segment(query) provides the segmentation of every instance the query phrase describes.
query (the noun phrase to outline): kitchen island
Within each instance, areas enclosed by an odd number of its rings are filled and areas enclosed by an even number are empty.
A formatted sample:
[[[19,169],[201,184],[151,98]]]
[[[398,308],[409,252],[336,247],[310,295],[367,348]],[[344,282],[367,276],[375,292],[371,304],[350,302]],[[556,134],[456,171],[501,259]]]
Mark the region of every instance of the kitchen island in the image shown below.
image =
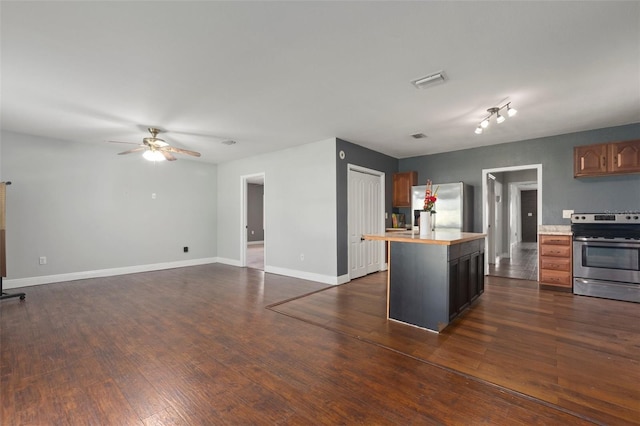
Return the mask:
[[[389,268],[387,282],[387,318],[399,321],[437,332],[441,331],[458,315],[484,292],[484,242],[485,234],[435,230],[429,237],[420,237],[418,230],[402,232],[388,232],[384,234],[363,235],[365,239],[386,241],[388,245],[387,255]]]

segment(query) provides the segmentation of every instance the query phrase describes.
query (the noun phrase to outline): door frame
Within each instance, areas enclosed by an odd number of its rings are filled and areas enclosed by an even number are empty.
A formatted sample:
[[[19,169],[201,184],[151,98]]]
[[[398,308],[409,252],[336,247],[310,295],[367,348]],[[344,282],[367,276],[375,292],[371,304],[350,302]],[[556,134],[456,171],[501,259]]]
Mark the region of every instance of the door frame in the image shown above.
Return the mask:
[[[266,269],[267,238],[266,213],[266,198],[267,189],[266,184],[266,177],[264,172],[257,173],[240,176],[241,211],[240,230],[240,267],[247,267],[247,253],[248,237],[247,233],[248,219],[248,185],[251,183],[262,183],[264,187],[263,194],[264,249],[264,268]]]
[[[542,216],[541,212],[542,204],[542,164],[530,164],[528,165],[514,166],[486,169],[482,169],[482,188],[483,200],[482,207],[483,231],[486,235],[485,240],[485,247],[490,247],[490,244],[494,244],[493,237],[491,234],[491,242],[488,224],[488,221],[489,201],[490,203],[487,184],[488,174],[515,171],[535,169],[537,173],[537,222],[538,228],[542,223]],[[487,275],[489,270],[489,256],[485,256],[485,275]]]
[[[351,175],[351,171],[369,174],[369,175],[378,176],[380,183],[380,215],[381,221],[379,225],[380,232],[384,232],[386,215],[385,208],[386,203],[385,196],[385,174],[384,172],[348,163],[347,166],[347,229],[348,251],[348,268],[349,282],[351,279],[351,243],[350,238],[351,234],[349,226],[350,222],[350,215],[349,217],[351,198],[350,200]],[[387,269],[385,250],[385,244],[380,244],[380,271],[383,271]]]

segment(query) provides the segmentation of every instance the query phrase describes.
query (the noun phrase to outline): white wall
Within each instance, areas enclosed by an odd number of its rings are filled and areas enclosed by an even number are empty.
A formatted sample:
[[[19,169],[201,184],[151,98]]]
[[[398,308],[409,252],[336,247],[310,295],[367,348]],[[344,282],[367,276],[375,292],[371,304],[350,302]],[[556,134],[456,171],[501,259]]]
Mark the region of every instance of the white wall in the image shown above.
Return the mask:
[[[330,283],[337,283],[336,168],[335,152],[336,140],[333,138],[293,148],[222,164],[218,168],[218,256],[221,262],[240,264],[242,230],[241,225],[241,176],[265,172],[265,271]]]
[[[1,180],[13,181],[7,192],[7,273],[6,288],[94,276],[102,276],[202,263],[214,262],[217,255],[217,197],[217,166],[182,158],[174,162],[150,163],[137,154],[117,156],[124,146],[112,144],[96,145],[49,139],[3,131],[0,158]],[[39,256],[47,256],[47,265],[39,265]],[[189,253],[183,253],[183,246],[189,246]],[[152,200],[152,192],[158,197]]]

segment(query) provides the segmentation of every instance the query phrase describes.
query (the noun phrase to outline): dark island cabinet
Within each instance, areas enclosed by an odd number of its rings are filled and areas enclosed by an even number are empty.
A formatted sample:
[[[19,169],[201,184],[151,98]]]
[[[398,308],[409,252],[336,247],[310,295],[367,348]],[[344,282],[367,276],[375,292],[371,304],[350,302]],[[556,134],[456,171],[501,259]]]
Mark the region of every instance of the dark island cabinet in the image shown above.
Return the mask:
[[[484,290],[484,238],[452,245],[434,245],[417,243],[391,242],[391,255],[389,299],[389,318],[436,331],[441,331],[453,319],[468,307]]]
[[[449,319],[451,320],[464,310],[484,292],[484,240],[478,240],[462,244],[460,248],[461,255],[457,258],[449,258]]]

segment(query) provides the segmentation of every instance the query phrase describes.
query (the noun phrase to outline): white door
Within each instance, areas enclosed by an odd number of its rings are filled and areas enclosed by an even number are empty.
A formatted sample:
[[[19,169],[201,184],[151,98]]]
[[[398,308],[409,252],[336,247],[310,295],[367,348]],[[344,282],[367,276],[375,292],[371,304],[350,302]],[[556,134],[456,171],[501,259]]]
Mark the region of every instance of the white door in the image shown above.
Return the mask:
[[[383,242],[362,239],[362,235],[367,234],[383,233],[384,222],[382,216],[383,206],[381,180],[380,176],[370,174],[354,170],[349,170],[348,207],[349,255],[350,280],[381,270]]]
[[[494,226],[494,247],[497,264],[503,252],[503,204],[502,183],[494,180],[494,196],[495,202],[494,217],[495,221]]]
[[[495,196],[494,179],[492,175],[487,175],[487,190],[488,194],[487,203],[488,222],[487,229],[487,259],[490,264],[495,264],[495,201]]]

